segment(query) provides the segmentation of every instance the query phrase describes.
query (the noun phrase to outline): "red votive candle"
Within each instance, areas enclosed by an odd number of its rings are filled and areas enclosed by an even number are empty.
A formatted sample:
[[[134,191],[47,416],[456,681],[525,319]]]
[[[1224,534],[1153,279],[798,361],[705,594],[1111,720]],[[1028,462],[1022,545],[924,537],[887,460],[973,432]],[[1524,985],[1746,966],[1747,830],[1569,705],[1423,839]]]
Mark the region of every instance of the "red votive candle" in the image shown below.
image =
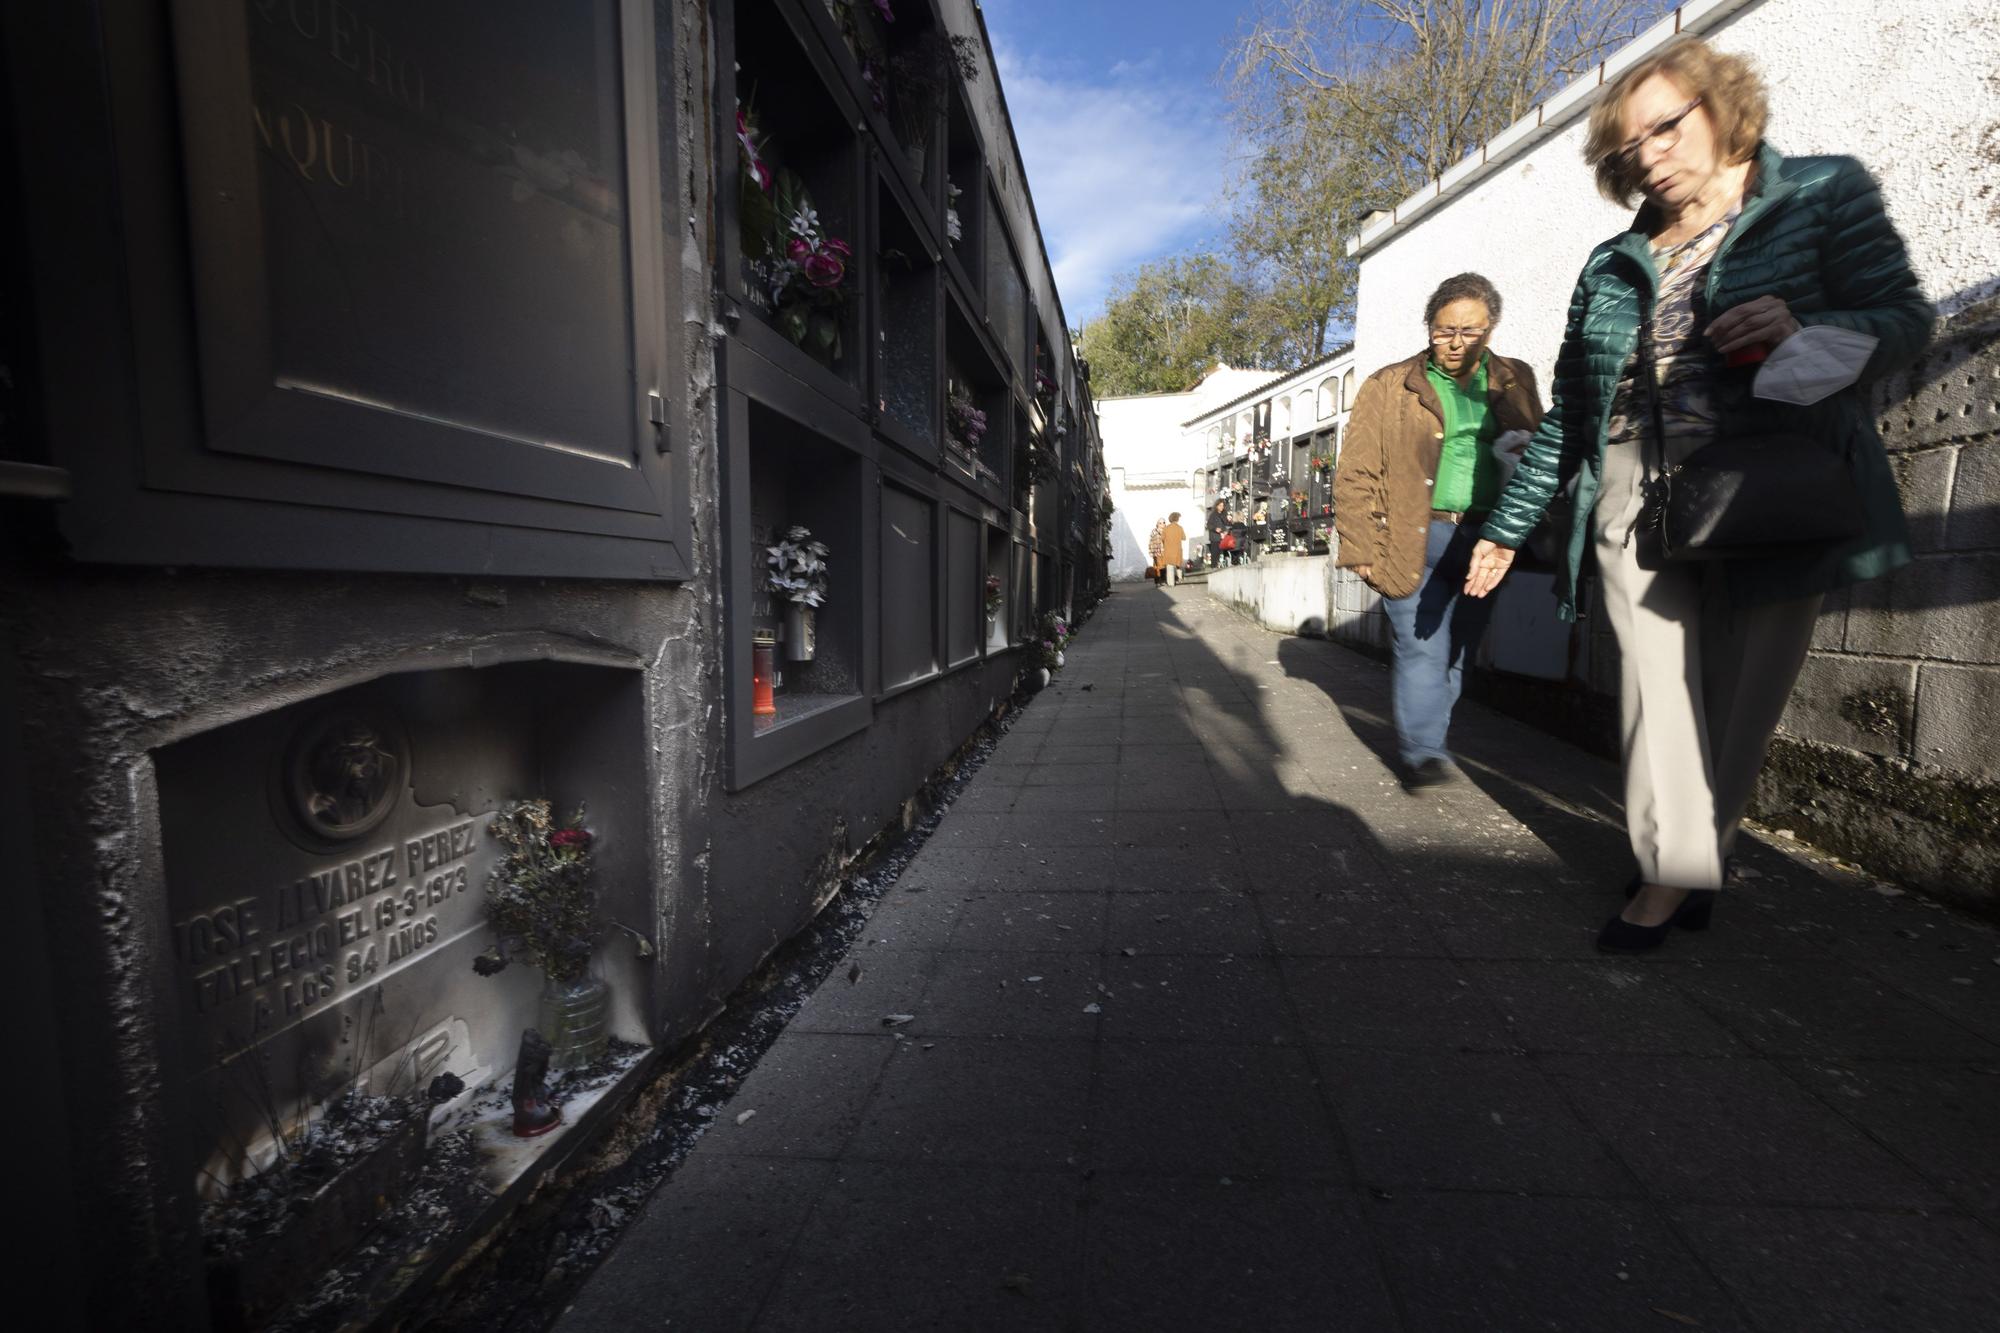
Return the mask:
[[[775,642],[771,635],[760,633],[753,638],[753,716],[775,716],[777,712],[774,696]]]

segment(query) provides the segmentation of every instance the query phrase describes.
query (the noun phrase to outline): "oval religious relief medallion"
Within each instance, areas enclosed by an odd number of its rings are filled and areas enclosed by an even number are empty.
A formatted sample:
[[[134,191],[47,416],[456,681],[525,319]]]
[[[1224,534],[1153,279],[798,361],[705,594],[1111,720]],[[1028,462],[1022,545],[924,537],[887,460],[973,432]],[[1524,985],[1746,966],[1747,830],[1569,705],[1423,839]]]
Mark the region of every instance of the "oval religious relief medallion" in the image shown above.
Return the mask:
[[[332,843],[356,839],[378,826],[394,808],[405,781],[407,763],[399,726],[378,709],[344,708],[312,717],[300,727],[288,748],[283,766],[283,803],[305,833]]]

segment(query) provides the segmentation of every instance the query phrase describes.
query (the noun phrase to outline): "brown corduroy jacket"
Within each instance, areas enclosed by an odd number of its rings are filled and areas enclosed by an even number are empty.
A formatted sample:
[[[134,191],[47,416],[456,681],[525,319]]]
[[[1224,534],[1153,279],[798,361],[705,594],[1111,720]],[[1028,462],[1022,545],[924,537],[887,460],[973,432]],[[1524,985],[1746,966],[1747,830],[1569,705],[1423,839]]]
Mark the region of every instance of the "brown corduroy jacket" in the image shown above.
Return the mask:
[[[1340,446],[1334,480],[1334,514],[1340,567],[1372,566],[1369,584],[1386,597],[1406,597],[1422,583],[1431,510],[1431,496],[1441,455],[1444,424],[1443,407],[1426,373],[1427,352],[1377,370],[1361,385]],[[1513,430],[1535,431],[1543,414],[1534,373],[1526,363],[1489,353],[1488,400],[1501,434]]]

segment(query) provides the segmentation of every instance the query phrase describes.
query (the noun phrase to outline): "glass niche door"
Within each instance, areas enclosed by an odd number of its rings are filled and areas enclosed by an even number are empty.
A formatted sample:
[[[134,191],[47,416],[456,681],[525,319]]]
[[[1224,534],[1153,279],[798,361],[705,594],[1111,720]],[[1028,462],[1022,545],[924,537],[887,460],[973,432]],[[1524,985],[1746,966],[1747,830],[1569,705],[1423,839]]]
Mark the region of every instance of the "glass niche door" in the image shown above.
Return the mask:
[[[652,6],[631,0],[439,0],[392,6],[179,0],[174,9],[189,188],[205,446],[216,453],[436,483],[467,491],[584,505],[612,513],[660,513],[663,452],[661,226]]]

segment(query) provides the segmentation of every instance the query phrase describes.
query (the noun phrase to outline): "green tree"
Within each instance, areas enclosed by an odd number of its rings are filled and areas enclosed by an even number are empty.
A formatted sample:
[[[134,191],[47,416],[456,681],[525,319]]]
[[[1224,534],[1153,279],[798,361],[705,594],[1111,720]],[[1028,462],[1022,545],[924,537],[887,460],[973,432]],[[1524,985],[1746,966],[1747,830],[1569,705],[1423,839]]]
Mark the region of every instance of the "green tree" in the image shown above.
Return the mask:
[[[1184,391],[1220,361],[1236,366],[1277,367],[1285,356],[1283,336],[1267,322],[1270,313],[1259,293],[1220,256],[1197,253],[1145,264],[1116,281],[1104,314],[1085,324],[1078,337],[1082,353],[1091,366],[1093,392],[1100,396]]]
[[[1281,363],[1299,364],[1322,357],[1353,320],[1356,274],[1345,253],[1345,239],[1356,231],[1370,201],[1327,148],[1330,136],[1320,125],[1327,104],[1314,99],[1293,98],[1281,115],[1271,118],[1258,139],[1244,143],[1249,159],[1231,230],[1238,267],[1257,294],[1258,319],[1281,341]]]
[[[1406,199],[1596,63],[1672,5],[1667,0],[1275,0],[1239,42],[1226,72],[1245,172],[1231,238],[1250,279],[1263,288],[1303,360],[1324,354],[1334,333],[1352,321],[1356,269],[1344,249],[1370,213]]]

